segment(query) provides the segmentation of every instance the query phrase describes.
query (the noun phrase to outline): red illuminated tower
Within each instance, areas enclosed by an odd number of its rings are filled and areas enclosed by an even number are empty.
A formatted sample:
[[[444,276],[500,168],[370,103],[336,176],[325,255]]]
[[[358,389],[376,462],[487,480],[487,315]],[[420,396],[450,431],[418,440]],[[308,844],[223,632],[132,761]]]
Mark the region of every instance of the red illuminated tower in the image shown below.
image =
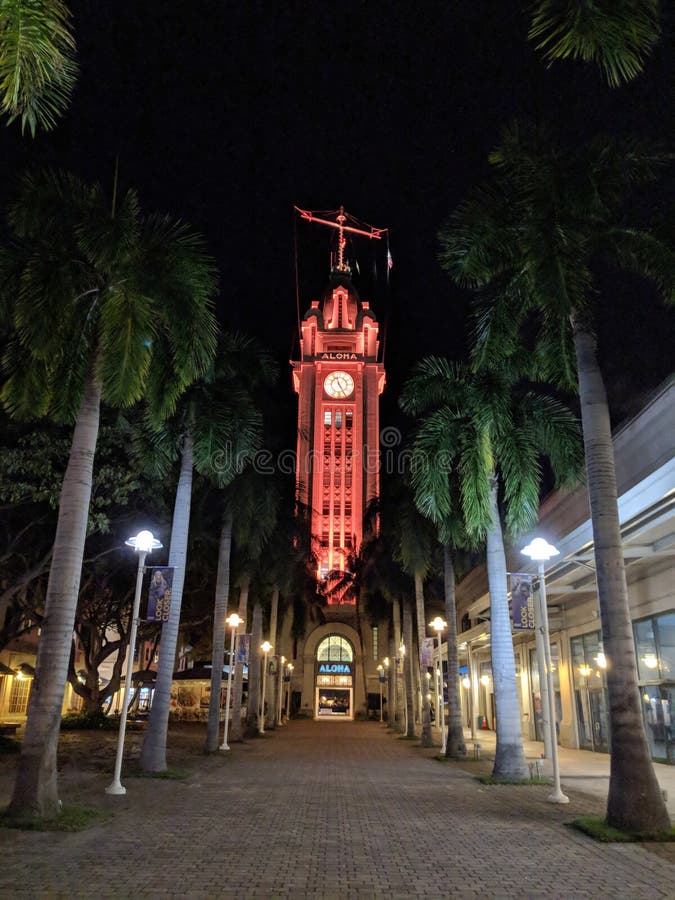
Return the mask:
[[[352,283],[350,270],[344,261],[345,231],[377,239],[383,231],[375,229],[368,231],[348,226],[342,209],[333,223],[299,210],[303,218],[339,228],[337,262],[332,269],[329,285],[322,298],[312,302],[300,325],[300,359],[292,361],[294,390],[298,393],[298,434],[296,475],[298,497],[311,511],[311,527],[319,558],[317,577],[322,581],[333,572],[344,571],[348,554],[360,548],[363,536],[363,516],[368,502],[379,494],[379,397],[385,385],[384,367],[379,358],[378,322],[368,303],[360,299]]]

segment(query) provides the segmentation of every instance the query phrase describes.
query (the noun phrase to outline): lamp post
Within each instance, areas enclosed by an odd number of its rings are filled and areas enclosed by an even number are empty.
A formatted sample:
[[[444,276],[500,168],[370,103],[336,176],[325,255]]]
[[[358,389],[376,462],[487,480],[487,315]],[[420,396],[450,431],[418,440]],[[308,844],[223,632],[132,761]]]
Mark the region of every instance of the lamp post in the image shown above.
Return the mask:
[[[148,553],[155,549],[161,548],[162,544],[156,539],[150,531],[144,530],[127,540],[125,544],[135,550],[138,554],[138,562],[136,584],[132,613],[126,668],[124,696],[120,718],[115,766],[113,780],[105,790],[108,795],[123,795],[127,793],[120,780],[126,727],[126,720],[129,704],[138,621],[145,560]]]
[[[393,714],[393,708],[391,692],[391,683],[390,679],[391,675],[389,667],[390,663],[389,657],[385,657],[383,660],[384,670],[384,681],[386,685],[386,701],[388,704],[388,726],[391,726],[391,722]]]
[[[407,695],[407,687],[405,667],[405,660],[406,648],[403,640],[399,646],[399,653],[401,660],[402,671],[403,689],[404,720],[405,724],[405,733],[407,736],[408,728],[408,718]]]
[[[245,621],[236,613],[232,613],[226,620],[226,624],[231,628],[231,636],[226,701],[223,744],[220,747],[221,750],[229,751],[228,739],[229,725],[229,718],[233,670],[235,665],[234,654],[235,638],[237,629]]]
[[[379,688],[379,720],[381,724],[383,721],[383,694],[384,672],[384,668],[382,664],[377,665]]]
[[[265,704],[266,680],[268,660],[268,654],[273,648],[269,641],[264,641],[261,647],[264,654],[263,675],[262,680],[261,703],[261,712],[259,718],[259,734],[265,734]]]
[[[549,723],[554,786],[553,791],[547,799],[551,802],[565,804],[569,802],[569,798],[561,791],[560,781],[555,706],[555,700],[553,688],[551,653],[545,583],[545,572],[544,563],[553,556],[558,555],[559,551],[543,539],[536,538],[520,552],[528,556],[538,564],[540,609],[541,615],[541,632],[543,637],[547,685],[549,717]]]
[[[441,738],[441,754],[445,753],[446,747],[444,708],[443,669],[442,647],[441,640],[441,633],[447,626],[447,621],[444,620],[438,615],[429,625],[436,631],[437,636],[439,663],[439,704],[440,716]]]
[[[289,663],[288,666],[288,686],[286,702],[286,714],[287,722],[290,718],[290,712],[291,690],[291,683],[292,673],[294,669],[293,664]]]
[[[285,656],[280,656],[280,663],[278,669],[277,681],[278,689],[277,708],[276,712],[277,720],[277,725],[280,726],[283,724],[282,719],[282,710],[284,675],[284,671],[286,660]]]

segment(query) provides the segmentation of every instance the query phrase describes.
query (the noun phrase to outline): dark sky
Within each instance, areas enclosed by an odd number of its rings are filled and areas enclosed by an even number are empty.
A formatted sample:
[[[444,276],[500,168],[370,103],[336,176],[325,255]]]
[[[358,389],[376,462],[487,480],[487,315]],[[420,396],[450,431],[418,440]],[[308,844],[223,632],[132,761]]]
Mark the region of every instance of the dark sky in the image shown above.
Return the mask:
[[[560,64],[547,71],[526,41],[527,23],[519,4],[479,0],[447,2],[255,2],[151,0],[73,1],[81,74],[71,109],[52,135],[21,139],[16,126],[0,134],[6,165],[0,188],[0,201],[11,191],[12,175],[26,164],[47,163],[72,169],[85,178],[111,184],[115,158],[119,153],[122,187],[137,187],[143,208],[180,215],[204,233],[221,272],[220,316],[230,325],[256,334],[286,362],[296,328],[294,204],[316,210],[344,208],[361,219],[389,230],[394,266],[389,291],[381,278],[375,290],[364,282],[361,297],[373,300],[381,322],[387,321],[388,409],[410,364],[427,351],[459,356],[465,347],[467,301],[440,270],[435,258],[437,229],[471,186],[487,174],[486,156],[513,115],[552,120],[572,143],[600,130],[662,138],[672,126],[672,58],[664,39],[642,78],[620,90],[609,90],[592,68]],[[673,343],[672,313],[665,314],[642,284],[626,281],[609,283],[611,328],[602,339],[612,378],[624,377],[627,392],[658,383],[668,371]],[[301,308],[321,292],[328,268],[329,231],[301,224],[298,230]],[[365,270],[370,271],[373,248],[357,246]],[[382,274],[384,256],[375,254]]]

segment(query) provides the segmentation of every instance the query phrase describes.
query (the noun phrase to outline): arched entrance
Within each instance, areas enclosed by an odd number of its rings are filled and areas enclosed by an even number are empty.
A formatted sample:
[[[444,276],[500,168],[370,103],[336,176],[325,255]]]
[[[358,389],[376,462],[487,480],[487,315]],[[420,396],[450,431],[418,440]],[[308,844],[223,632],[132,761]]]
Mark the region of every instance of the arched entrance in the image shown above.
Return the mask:
[[[337,634],[330,634],[318,643],[316,654],[315,667],[315,684],[314,717],[318,720],[354,720],[354,691],[355,655],[353,646],[344,636]]]

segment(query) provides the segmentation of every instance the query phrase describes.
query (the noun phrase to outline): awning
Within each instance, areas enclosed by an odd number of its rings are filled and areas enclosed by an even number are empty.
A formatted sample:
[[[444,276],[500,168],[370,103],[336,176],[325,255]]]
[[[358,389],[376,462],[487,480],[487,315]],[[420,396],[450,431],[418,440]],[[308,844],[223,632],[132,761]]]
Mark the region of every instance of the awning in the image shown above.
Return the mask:
[[[29,664],[24,662],[18,666],[18,672],[19,672],[26,677],[31,677],[31,678],[35,676],[35,668]]]
[[[0,663],[0,675],[8,675],[13,676],[16,674],[14,670],[2,663]]]

